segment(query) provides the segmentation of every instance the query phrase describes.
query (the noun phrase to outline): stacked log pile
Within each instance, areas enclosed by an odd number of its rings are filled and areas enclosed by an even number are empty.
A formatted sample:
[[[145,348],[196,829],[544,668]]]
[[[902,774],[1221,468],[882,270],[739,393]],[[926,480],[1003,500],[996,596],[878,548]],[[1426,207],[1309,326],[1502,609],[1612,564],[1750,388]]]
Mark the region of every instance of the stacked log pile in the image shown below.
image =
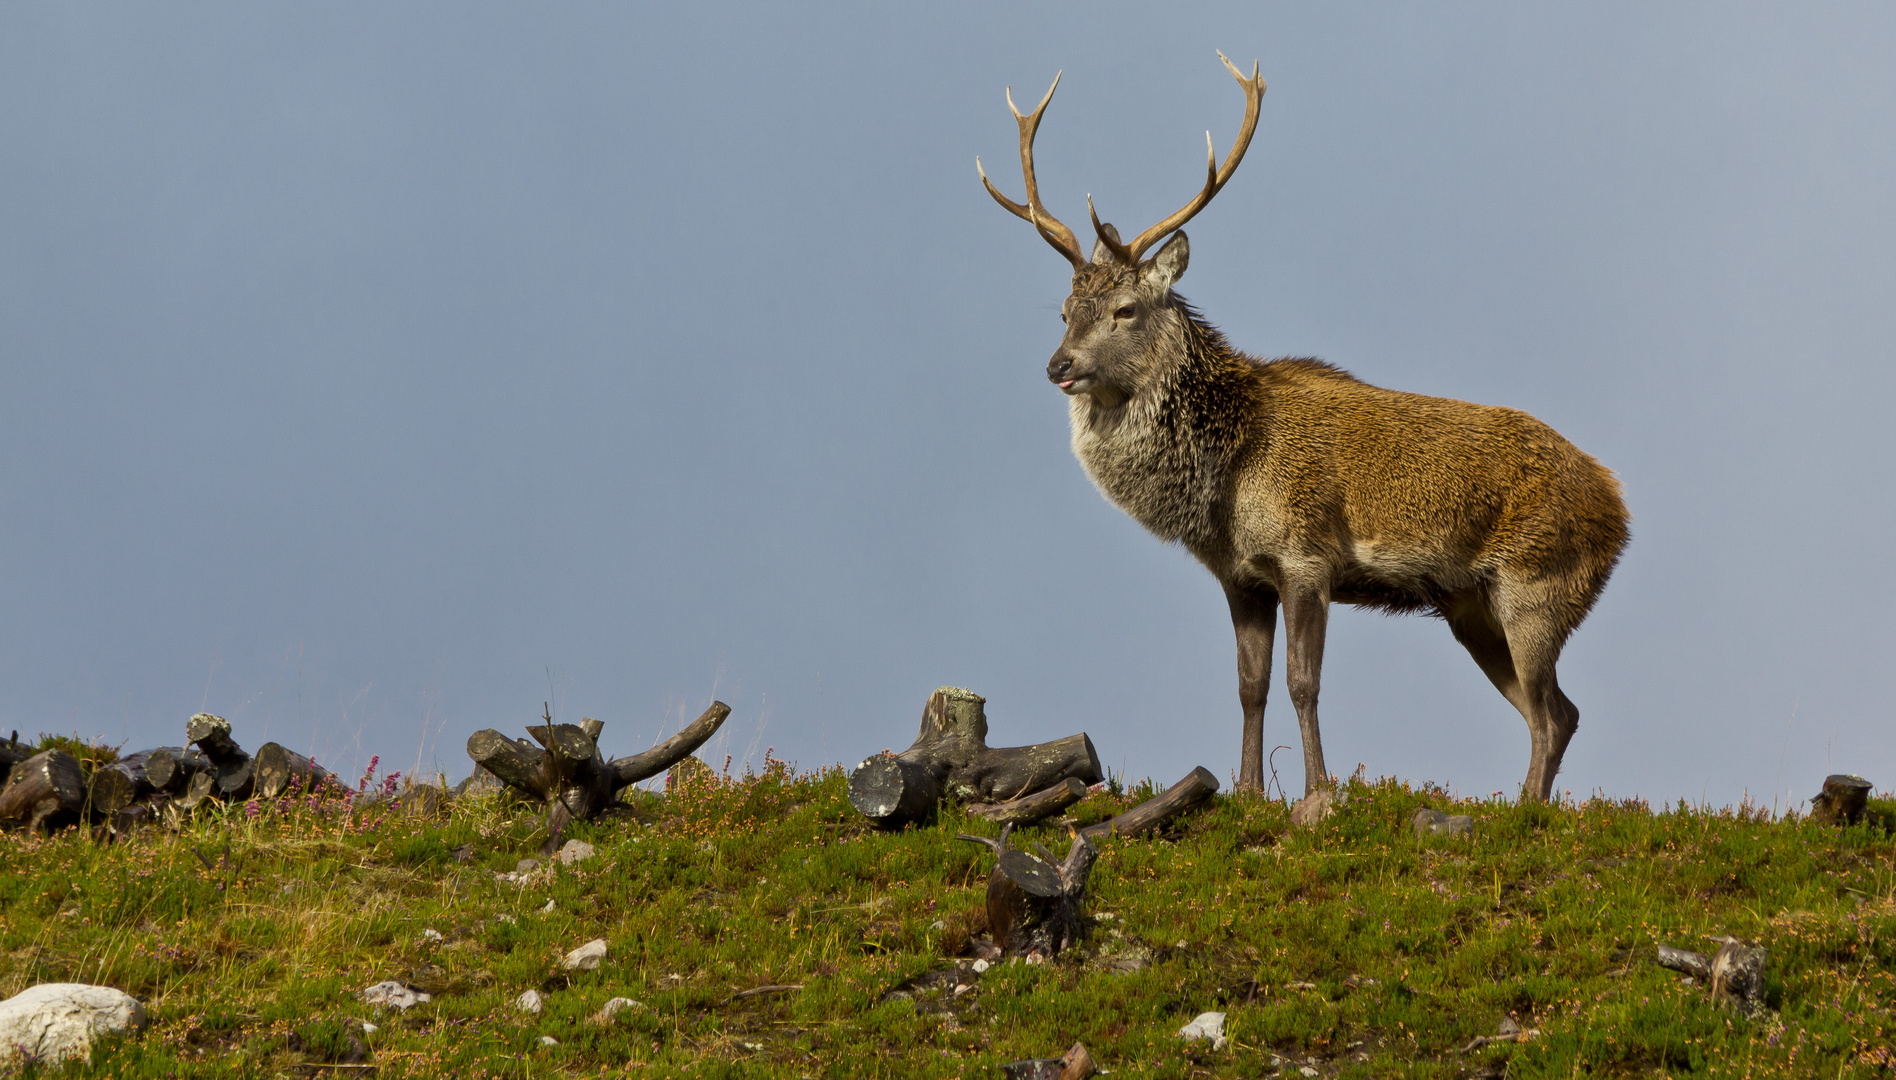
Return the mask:
[[[202,712],[189,718],[184,728],[188,746],[159,747],[124,755],[88,771],[74,756],[58,748],[34,753],[19,743],[17,732],[0,747],[0,825],[20,826],[33,831],[75,825],[101,826],[111,836],[157,819],[170,807],[185,812],[209,801],[227,802],[313,791],[333,780],[330,773],[308,758],[274,742],[265,743],[253,756],[236,743],[227,719]]]

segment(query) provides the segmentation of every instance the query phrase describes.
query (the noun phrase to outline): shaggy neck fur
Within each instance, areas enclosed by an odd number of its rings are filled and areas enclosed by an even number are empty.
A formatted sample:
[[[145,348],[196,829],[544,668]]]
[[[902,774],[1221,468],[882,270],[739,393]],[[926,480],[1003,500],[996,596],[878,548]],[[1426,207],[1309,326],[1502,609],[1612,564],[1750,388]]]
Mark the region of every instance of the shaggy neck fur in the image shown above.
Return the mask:
[[[1232,477],[1249,439],[1262,437],[1263,384],[1255,361],[1231,348],[1221,333],[1176,293],[1169,295],[1170,324],[1148,350],[1130,397],[1117,407],[1103,407],[1090,395],[1079,395],[1070,400],[1071,447],[1097,488],[1110,500],[1162,540],[1181,543],[1216,573],[1229,556]]]

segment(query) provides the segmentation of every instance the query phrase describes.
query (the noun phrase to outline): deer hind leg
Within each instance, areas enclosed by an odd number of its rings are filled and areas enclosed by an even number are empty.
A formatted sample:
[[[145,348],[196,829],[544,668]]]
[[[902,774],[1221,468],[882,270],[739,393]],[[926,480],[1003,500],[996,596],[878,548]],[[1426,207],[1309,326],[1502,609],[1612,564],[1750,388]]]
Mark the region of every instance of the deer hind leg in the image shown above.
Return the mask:
[[[1545,801],[1551,794],[1553,782],[1567,746],[1577,728],[1578,710],[1558,687],[1555,666],[1565,635],[1558,619],[1537,608],[1509,614],[1504,628],[1485,597],[1451,597],[1442,610],[1457,638],[1504,697],[1520,712],[1529,727],[1531,743],[1530,766],[1523,788],[1524,797]]]
[[[1243,712],[1243,734],[1238,788],[1261,791],[1264,787],[1263,717],[1270,678],[1277,616],[1278,598],[1275,591],[1265,587],[1251,588],[1227,584],[1226,592],[1236,636],[1240,699]]]
[[[1287,639],[1287,688],[1299,720],[1305,770],[1305,794],[1309,795],[1328,785],[1329,780],[1322,753],[1317,710],[1329,601],[1324,591],[1313,588],[1286,588],[1282,593]]]

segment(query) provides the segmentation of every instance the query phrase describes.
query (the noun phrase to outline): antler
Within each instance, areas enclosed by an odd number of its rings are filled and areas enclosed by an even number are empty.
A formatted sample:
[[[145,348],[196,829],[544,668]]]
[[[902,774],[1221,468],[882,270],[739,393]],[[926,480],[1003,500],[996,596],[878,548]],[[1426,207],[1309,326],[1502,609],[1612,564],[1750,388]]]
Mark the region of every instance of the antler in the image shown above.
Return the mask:
[[[1023,205],[1012,201],[1000,193],[986,176],[977,156],[977,171],[991,196],[1008,211],[1033,224],[1039,234],[1077,269],[1086,265],[1087,260],[1073,232],[1049,213],[1039,199],[1032,155],[1033,143],[1041,117],[1057,86],[1062,72],[1056,78],[1037,108],[1029,115],[1023,116],[1011,100],[1011,86],[1007,92],[1007,102],[1019,126],[1019,148],[1026,187],[1027,203]]]
[[[1255,61],[1252,77],[1247,78],[1219,51],[1219,58],[1244,89],[1246,96],[1246,112],[1240,131],[1222,166],[1215,166],[1215,153],[1209,131],[1207,134],[1207,180],[1201,192],[1179,210],[1141,233],[1129,244],[1123,244],[1102,225],[1089,200],[1089,210],[1096,233],[1116,258],[1126,265],[1134,265],[1152,245],[1182,226],[1205,207],[1231,177],[1244,155],[1255,131],[1265,85]]]

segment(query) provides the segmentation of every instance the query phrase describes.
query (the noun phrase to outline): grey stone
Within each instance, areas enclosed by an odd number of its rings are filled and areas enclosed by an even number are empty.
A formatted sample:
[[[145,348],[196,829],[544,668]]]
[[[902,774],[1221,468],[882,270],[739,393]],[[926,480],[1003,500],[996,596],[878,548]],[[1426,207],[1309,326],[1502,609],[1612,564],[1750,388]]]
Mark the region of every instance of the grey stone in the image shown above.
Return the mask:
[[[1200,1014],[1179,1030],[1178,1034],[1187,1041],[1210,1040],[1214,1050],[1221,1050],[1227,1043],[1223,1030],[1226,1013],[1213,1011]]]
[[[88,984],[50,983],[31,987],[0,1003],[0,1062],[20,1058],[38,1063],[88,1055],[94,1035],[137,1030],[149,1021],[141,1002],[116,988]]]
[[[1434,835],[1442,835],[1472,838],[1474,830],[1474,819],[1468,815],[1450,815],[1438,810],[1424,808],[1417,810],[1412,822],[1414,831],[1418,839]]]
[[[568,970],[596,970],[607,955],[607,942],[603,939],[595,939],[569,952],[563,959],[561,963],[562,968]]]
[[[371,986],[361,991],[359,997],[365,1003],[406,1010],[418,1004],[431,1002],[431,995],[417,990],[399,981],[388,980]]]

